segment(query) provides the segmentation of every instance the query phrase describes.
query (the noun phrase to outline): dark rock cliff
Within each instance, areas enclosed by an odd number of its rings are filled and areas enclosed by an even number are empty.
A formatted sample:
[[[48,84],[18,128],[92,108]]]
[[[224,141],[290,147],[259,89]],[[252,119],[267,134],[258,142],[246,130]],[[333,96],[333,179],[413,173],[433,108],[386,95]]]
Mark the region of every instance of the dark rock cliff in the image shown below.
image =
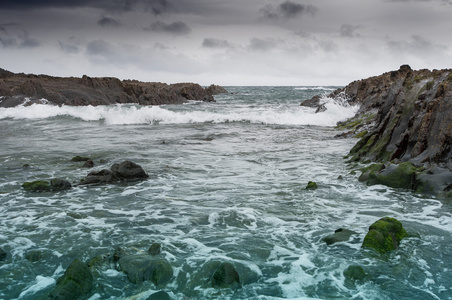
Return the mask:
[[[388,166],[406,162],[412,164],[417,170],[416,182],[422,181],[427,184],[422,186],[422,190],[431,190],[442,192],[450,196],[452,188],[452,70],[448,69],[431,71],[427,69],[414,71],[407,65],[402,65],[399,70],[386,73],[379,76],[353,82],[343,88],[332,93],[329,97],[335,97],[342,93],[349,99],[349,103],[361,105],[359,111],[352,121],[354,134],[361,130],[361,138],[350,152],[351,161],[370,162],[377,162],[382,163],[381,172]],[[312,106],[321,104],[313,98],[306,103]],[[366,129],[360,121],[364,120],[369,124]],[[412,187],[417,188],[422,185],[418,183]]]
[[[30,104],[35,103],[49,103],[57,105],[71,105],[75,106],[86,105],[104,105],[120,103],[134,103],[145,105],[179,104],[191,100],[195,100],[211,102],[215,101],[212,95],[219,90],[205,89],[194,83],[183,83],[173,84],[142,82],[133,80],[120,81],[116,78],[105,77],[97,78],[92,78],[85,75],[81,78],[71,77],[67,78],[55,77],[45,75],[17,74],[1,69],[0,70],[0,107],[10,107],[22,104],[26,101]]]

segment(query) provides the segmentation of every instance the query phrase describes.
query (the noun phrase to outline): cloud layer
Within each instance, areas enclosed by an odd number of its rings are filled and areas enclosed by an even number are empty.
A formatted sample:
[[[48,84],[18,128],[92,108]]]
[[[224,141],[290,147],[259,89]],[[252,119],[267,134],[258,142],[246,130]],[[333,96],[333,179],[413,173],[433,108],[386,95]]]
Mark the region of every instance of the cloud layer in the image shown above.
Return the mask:
[[[364,3],[359,0],[336,1],[332,0],[283,0],[279,1],[259,0],[240,1],[198,0],[42,0],[2,0],[0,4],[0,67],[16,72],[43,73],[61,76],[110,76],[143,80],[172,82],[195,81],[206,85],[212,83],[227,85],[295,85],[325,84],[342,85],[353,80],[379,74],[407,63],[414,68],[448,68],[447,62],[452,61],[452,41],[447,38],[452,27],[452,0],[378,0]]]

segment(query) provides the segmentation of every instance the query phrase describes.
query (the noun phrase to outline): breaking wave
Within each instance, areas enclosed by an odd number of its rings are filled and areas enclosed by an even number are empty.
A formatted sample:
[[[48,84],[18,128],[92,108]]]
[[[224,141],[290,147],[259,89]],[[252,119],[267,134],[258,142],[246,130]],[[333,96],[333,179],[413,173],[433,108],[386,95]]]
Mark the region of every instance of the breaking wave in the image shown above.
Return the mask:
[[[58,117],[69,117],[85,121],[101,121],[108,125],[147,124],[173,124],[196,123],[218,123],[241,122],[275,125],[301,125],[334,126],[339,122],[354,116],[359,107],[349,105],[346,101],[324,97],[321,102],[325,106],[326,110],[320,113],[315,113],[315,109],[297,105],[281,107],[253,107],[245,109],[234,104],[223,106],[224,110],[220,112],[216,104],[191,105],[182,107],[166,106],[144,106],[134,105],[88,106],[58,106],[43,104],[35,104],[27,106],[19,106],[12,108],[0,108],[0,119],[44,119]]]

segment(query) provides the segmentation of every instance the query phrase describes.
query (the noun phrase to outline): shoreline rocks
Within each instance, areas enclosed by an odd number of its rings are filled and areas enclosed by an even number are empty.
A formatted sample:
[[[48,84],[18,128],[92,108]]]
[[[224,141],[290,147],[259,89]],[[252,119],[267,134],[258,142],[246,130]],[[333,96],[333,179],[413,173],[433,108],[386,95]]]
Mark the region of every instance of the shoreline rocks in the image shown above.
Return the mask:
[[[407,65],[402,65],[399,70],[385,73],[381,75],[353,82],[341,89],[334,91],[328,97],[347,97],[348,103],[361,105],[355,117],[341,124],[339,129],[345,129],[351,132],[345,136],[359,135],[360,139],[350,151],[349,156],[350,161],[366,163],[375,162],[384,164],[386,168],[393,169],[392,165],[396,165],[409,162],[414,168],[415,180],[419,180],[421,188],[418,183],[402,186],[423,192],[432,192],[437,195],[452,198],[451,186],[452,182],[452,69],[436,70],[431,71],[426,69],[414,71]],[[315,97],[306,101],[304,105],[315,106],[320,104]],[[375,175],[387,176],[388,170],[382,170],[382,175],[374,171]]]
[[[409,236],[403,227],[401,222],[393,218],[385,217],[380,219],[374,223],[369,227],[369,231],[365,237],[363,241],[362,248],[371,248],[382,254],[392,250],[396,250],[399,246],[402,239]]]
[[[79,106],[92,105],[107,105],[125,103],[133,103],[145,105],[181,104],[191,100],[214,102],[213,95],[227,92],[224,88],[215,85],[205,88],[195,83],[186,83],[168,84],[156,82],[142,82],[134,80],[120,80],[116,78],[108,77],[93,78],[85,75],[81,78],[71,77],[66,78],[43,75],[26,74],[20,73],[16,74],[0,68],[0,107],[12,107],[20,105],[30,105],[36,103],[45,104]]]
[[[96,184],[111,183],[125,181],[137,181],[147,179],[149,176],[142,167],[130,161],[123,161],[123,162],[111,165],[110,170],[105,169],[98,171],[93,171],[88,174],[86,178],[79,182],[78,185],[87,185]]]

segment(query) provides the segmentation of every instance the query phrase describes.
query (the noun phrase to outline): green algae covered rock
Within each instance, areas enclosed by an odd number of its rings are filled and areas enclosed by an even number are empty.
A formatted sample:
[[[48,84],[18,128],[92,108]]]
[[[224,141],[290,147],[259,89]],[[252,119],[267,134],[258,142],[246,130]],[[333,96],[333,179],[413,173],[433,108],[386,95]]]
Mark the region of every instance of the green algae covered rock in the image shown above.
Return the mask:
[[[81,260],[75,259],[67,269],[62,277],[58,279],[55,289],[50,293],[50,299],[63,299],[67,300],[78,299],[85,297],[89,294],[92,289],[94,280],[92,275],[87,265],[80,261]]]
[[[392,250],[398,249],[401,240],[408,235],[403,227],[401,222],[393,218],[385,217],[373,223],[369,228],[369,231],[365,237],[362,246],[364,248],[371,248],[375,249],[378,253],[385,253]]]
[[[22,186],[26,191],[35,192],[52,192],[67,190],[71,188],[73,186],[68,181],[56,178],[54,178],[49,181],[41,180],[39,180],[31,182],[25,182]]]
[[[169,294],[164,291],[159,291],[157,292],[152,294],[145,300],[172,300],[172,299],[169,295]]]
[[[22,186],[25,190],[33,192],[39,192],[48,191],[52,191],[52,188],[50,182],[42,180],[36,180],[38,181],[29,182],[25,182]]]
[[[367,184],[370,185],[380,184],[395,188],[416,189],[421,184],[417,178],[416,172],[418,171],[410,162],[406,162],[398,165],[393,165],[389,166],[383,171],[379,173],[370,173],[368,177]]]
[[[318,188],[317,184],[315,183],[317,182],[309,181],[306,187],[306,190],[314,190]]]
[[[134,255],[127,255],[119,259],[118,263],[122,271],[126,273],[130,282],[135,283],[141,283],[145,281],[151,281],[159,288],[163,287],[170,281],[173,276],[173,271],[172,267],[169,262],[162,258],[154,257],[150,255],[146,254],[138,254]]]

